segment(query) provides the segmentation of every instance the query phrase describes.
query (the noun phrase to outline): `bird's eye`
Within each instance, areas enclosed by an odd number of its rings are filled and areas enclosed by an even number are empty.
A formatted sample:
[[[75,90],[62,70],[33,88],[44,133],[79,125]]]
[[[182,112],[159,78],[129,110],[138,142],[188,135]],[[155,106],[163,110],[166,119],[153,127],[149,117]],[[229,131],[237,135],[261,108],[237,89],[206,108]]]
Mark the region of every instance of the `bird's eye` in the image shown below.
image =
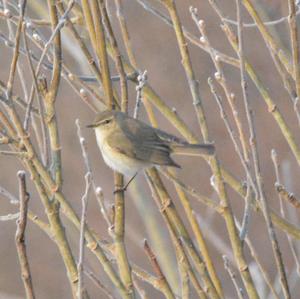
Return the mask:
[[[104,124],[107,124],[111,122],[111,119],[108,119],[104,121]]]

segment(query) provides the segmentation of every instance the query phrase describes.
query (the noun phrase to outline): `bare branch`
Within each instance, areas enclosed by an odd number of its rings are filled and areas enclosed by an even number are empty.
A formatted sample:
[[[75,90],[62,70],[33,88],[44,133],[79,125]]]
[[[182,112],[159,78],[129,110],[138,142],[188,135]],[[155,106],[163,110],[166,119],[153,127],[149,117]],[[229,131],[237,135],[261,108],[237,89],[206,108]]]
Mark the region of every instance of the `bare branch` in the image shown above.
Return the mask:
[[[29,194],[26,188],[25,171],[19,171],[17,175],[19,182],[19,192],[20,210],[19,217],[17,221],[17,229],[15,238],[17,249],[20,264],[21,268],[21,273],[27,299],[34,299],[35,297],[32,282],[29,263],[26,251],[25,238],[25,231],[27,223],[27,214],[28,208]]]
[[[78,288],[77,293],[78,299],[82,299],[84,295],[85,289],[83,277],[84,269],[84,257],[85,239],[84,237],[86,221],[87,214],[87,210],[89,195],[90,190],[91,186],[91,174],[88,172],[85,176],[85,191],[81,199],[82,204],[82,208],[80,224],[80,230],[79,251],[79,256],[77,265],[78,273]]]

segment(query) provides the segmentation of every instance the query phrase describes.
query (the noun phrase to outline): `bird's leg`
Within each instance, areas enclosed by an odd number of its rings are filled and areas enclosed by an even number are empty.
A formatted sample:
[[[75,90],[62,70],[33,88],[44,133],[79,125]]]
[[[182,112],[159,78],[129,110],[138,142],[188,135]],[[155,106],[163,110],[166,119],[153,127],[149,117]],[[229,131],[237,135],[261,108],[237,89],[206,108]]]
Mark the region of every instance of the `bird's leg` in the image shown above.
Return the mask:
[[[115,194],[119,192],[123,192],[127,190],[127,188],[132,181],[133,181],[137,174],[137,171],[130,179],[124,187],[116,189],[113,193]]]

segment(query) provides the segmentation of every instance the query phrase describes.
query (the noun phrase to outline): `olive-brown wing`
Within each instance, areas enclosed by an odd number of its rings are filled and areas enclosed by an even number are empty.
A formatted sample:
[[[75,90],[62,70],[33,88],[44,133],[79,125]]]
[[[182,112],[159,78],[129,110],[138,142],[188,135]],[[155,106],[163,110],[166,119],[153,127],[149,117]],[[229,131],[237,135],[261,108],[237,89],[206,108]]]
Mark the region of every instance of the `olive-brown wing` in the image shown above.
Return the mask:
[[[171,158],[170,155],[171,150],[168,144],[162,140],[160,138],[152,128],[144,124],[133,119],[128,119],[122,123],[122,127],[119,127],[120,130],[115,130],[107,139],[108,144],[113,147],[120,152],[132,158],[158,165],[165,165],[179,167]]]

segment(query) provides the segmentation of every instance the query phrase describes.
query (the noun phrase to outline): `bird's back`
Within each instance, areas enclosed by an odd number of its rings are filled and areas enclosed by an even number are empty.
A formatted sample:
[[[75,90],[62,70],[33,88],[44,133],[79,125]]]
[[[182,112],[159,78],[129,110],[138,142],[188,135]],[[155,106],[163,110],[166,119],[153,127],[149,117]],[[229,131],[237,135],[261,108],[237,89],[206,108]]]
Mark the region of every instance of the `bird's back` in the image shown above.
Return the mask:
[[[142,122],[130,117],[125,116],[121,113],[117,118],[117,124],[122,132],[122,134],[116,134],[110,138],[114,138],[114,144],[117,138],[122,142],[122,146],[124,149],[123,144],[127,144],[127,147],[131,147],[127,152],[128,155],[133,155],[134,158],[144,161],[148,161],[153,164],[158,165],[167,165],[171,166],[180,167],[170,158],[171,148],[169,142],[167,138],[163,139],[161,138],[159,133],[163,131],[154,129],[154,128]]]

